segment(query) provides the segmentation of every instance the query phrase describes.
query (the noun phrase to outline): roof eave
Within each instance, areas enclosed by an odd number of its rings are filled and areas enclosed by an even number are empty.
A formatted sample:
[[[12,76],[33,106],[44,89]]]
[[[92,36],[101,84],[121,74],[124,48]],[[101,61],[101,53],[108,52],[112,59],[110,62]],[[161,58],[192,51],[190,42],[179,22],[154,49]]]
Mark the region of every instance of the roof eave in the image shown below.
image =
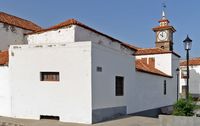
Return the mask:
[[[136,68],[136,69],[138,72],[142,72],[146,73],[160,76],[169,78],[173,78],[173,76],[161,74],[148,71],[147,71],[140,69]]]

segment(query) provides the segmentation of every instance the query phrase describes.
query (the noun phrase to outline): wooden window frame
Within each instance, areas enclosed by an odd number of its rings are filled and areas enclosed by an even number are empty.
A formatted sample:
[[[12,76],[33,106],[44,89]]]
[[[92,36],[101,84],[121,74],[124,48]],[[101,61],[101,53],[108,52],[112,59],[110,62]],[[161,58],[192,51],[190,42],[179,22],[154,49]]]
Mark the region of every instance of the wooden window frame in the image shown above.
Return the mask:
[[[40,72],[40,81],[60,81],[60,73],[58,72]]]

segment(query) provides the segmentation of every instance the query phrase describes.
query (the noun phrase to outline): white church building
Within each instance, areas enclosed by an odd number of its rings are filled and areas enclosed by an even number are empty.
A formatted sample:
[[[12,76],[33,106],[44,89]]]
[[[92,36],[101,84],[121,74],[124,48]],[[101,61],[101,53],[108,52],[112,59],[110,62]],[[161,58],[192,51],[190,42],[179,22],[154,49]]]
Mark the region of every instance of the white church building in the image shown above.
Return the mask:
[[[159,26],[152,29],[155,33],[155,48],[139,48],[123,42],[83,24],[74,19],[70,19],[66,21],[46,29],[40,27],[29,21],[1,12],[0,14],[0,49],[1,47],[0,57],[0,115],[21,118],[34,119],[51,118],[55,118],[65,122],[70,122],[90,124],[128,114],[147,114],[151,115],[159,112],[161,108],[171,106],[176,102],[177,97],[177,85],[176,70],[179,66],[179,60],[180,56],[173,51],[173,33],[175,29],[169,25],[169,21],[163,13]],[[2,16],[5,20],[1,20]]]

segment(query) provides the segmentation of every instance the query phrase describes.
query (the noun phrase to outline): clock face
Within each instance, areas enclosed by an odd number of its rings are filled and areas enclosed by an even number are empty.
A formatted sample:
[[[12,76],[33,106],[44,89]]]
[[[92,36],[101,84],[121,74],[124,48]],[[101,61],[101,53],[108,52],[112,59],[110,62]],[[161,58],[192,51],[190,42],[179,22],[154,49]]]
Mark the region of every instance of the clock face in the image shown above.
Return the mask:
[[[160,31],[158,34],[158,39],[162,41],[167,39],[167,32],[165,31]]]

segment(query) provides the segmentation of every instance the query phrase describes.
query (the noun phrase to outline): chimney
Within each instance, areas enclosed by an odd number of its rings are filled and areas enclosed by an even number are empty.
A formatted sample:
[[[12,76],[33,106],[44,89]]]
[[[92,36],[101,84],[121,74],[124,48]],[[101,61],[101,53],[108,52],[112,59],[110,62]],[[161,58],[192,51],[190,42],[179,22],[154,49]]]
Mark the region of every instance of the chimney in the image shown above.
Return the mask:
[[[155,58],[149,58],[149,63],[148,64],[154,68],[155,68]]]
[[[142,63],[148,64],[147,63],[147,58],[141,58]]]

